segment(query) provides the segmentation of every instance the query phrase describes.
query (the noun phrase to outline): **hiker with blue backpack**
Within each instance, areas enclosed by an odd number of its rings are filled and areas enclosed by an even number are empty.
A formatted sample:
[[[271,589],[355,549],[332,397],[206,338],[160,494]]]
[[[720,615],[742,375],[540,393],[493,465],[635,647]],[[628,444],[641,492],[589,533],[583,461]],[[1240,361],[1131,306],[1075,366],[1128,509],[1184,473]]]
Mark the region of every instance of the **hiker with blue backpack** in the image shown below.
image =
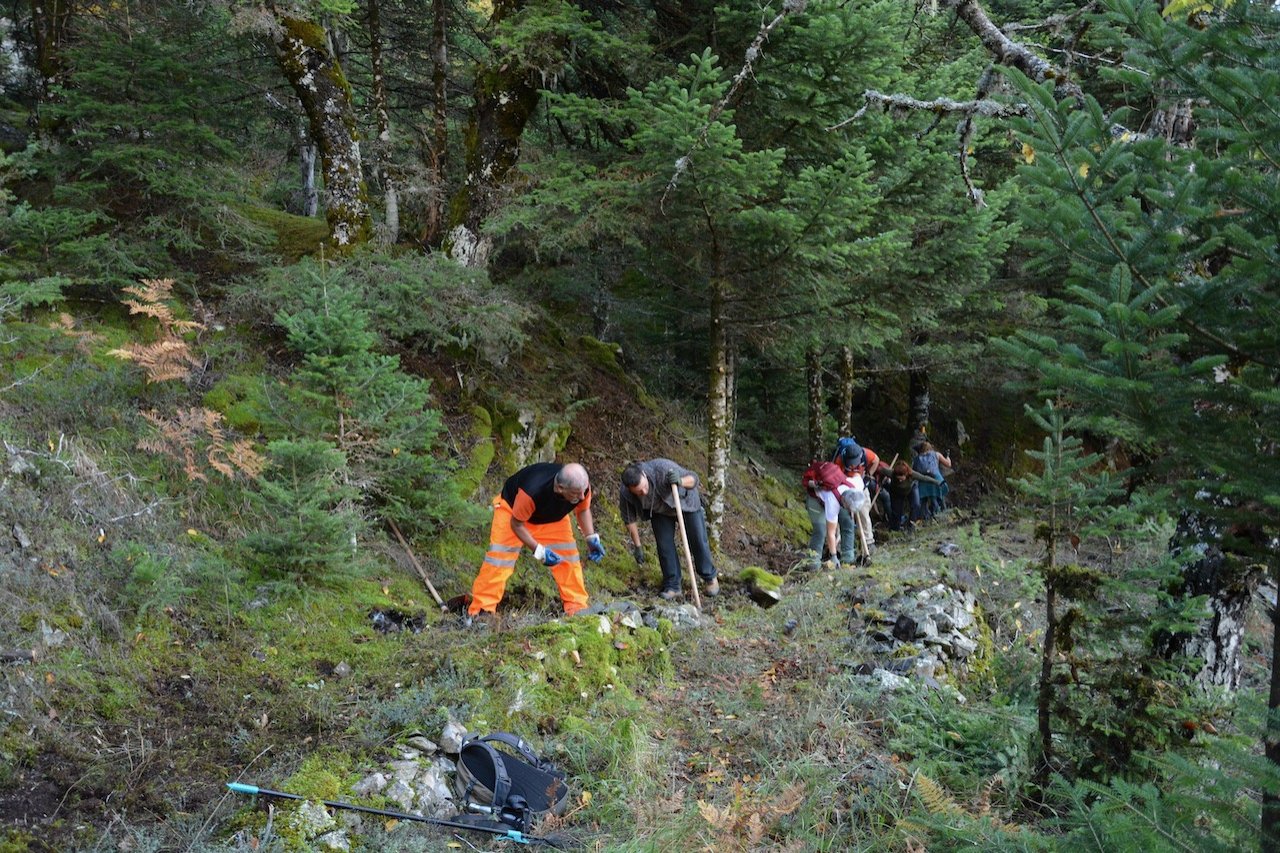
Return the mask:
[[[922,516],[927,520],[946,508],[945,498],[949,490],[941,469],[943,465],[950,469],[953,465],[949,457],[937,451],[930,442],[924,441],[912,464],[913,470],[928,477],[930,481],[920,481],[919,490],[922,508]]]

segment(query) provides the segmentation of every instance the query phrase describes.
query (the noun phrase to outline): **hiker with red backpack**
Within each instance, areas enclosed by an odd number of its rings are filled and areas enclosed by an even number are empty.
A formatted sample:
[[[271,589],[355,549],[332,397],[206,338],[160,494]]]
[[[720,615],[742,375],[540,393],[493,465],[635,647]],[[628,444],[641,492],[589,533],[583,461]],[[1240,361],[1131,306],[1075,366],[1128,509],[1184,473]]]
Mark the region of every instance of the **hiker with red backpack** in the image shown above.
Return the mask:
[[[879,487],[879,477],[888,472],[889,468],[872,449],[860,446],[853,437],[842,437],[837,441],[832,457],[852,484],[865,490],[867,501],[855,501],[856,510],[843,512],[849,516],[848,527],[855,527],[860,531],[865,548],[865,556],[867,560],[875,550],[874,534],[869,513]]]
[[[838,568],[847,563],[852,565],[858,557],[856,549],[857,539],[853,519],[855,508],[869,504],[864,490],[858,491],[835,462],[815,461],[804,472],[802,483],[806,493],[806,509],[814,529],[808,545],[814,554],[816,568],[822,557],[829,555]]]

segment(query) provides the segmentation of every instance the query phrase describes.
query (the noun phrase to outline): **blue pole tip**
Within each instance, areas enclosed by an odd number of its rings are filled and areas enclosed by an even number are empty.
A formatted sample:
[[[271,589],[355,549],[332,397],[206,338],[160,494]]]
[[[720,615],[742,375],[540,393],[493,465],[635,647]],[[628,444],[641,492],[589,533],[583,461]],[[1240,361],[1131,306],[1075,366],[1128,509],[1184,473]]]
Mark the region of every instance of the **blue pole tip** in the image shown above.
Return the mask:
[[[227,782],[227,787],[234,792],[243,794],[256,795],[259,791],[257,786],[234,782]]]

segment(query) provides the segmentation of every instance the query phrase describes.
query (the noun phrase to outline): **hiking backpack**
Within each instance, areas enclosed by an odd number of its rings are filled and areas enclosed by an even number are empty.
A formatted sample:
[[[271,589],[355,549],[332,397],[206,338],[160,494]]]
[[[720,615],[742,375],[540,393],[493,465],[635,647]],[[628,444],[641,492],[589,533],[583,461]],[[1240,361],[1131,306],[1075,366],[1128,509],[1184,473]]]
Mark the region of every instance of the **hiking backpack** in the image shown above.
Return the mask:
[[[854,437],[850,436],[838,438],[830,461],[843,465],[844,458],[852,460],[848,467],[852,468],[865,463],[865,453]]]
[[[816,460],[811,463],[802,476],[802,484],[807,493],[816,497],[815,487],[811,484],[816,484],[816,488],[821,490],[834,491],[840,486],[846,484],[847,479],[842,469],[836,463]]]
[[[468,737],[464,740],[457,759],[456,787],[463,810],[487,812],[495,819],[523,831],[528,817],[550,813],[560,816],[567,805],[568,788],[564,781],[565,773],[548,760],[539,757],[523,739],[505,731],[484,736]]]

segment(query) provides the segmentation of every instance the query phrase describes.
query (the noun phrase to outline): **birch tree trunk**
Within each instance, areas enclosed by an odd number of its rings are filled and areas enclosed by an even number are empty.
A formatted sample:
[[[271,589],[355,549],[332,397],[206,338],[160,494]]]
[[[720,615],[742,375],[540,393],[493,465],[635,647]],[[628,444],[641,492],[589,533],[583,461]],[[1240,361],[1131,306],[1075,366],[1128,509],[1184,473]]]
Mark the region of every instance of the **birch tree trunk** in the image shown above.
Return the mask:
[[[724,514],[728,472],[732,444],[731,415],[732,359],[726,325],[726,300],[728,284],[726,280],[717,276],[711,280],[708,415],[708,472],[707,487],[708,505],[707,516],[708,538],[713,548],[718,550],[720,545],[720,527]]]
[[[361,169],[361,159],[351,89],[330,47],[325,28],[319,24],[277,13],[278,27],[273,34],[277,60],[286,78],[302,105],[311,138],[319,152],[324,183],[324,205],[332,247],[343,251],[368,240],[371,228],[367,197]]]
[[[391,140],[390,123],[383,65],[382,37],[380,30],[380,0],[368,0],[368,23],[370,43],[370,59],[372,74],[372,98],[377,122],[378,134],[374,150],[371,154],[374,160],[375,172],[382,186],[384,195],[384,222],[379,234],[379,240],[388,246],[397,242],[399,235],[399,208],[396,182],[389,168]]]
[[[1169,657],[1188,657],[1196,668],[1196,681],[1206,687],[1237,691],[1240,681],[1245,623],[1258,578],[1256,572],[1239,556],[1226,553],[1222,547],[1224,533],[1220,524],[1198,510],[1187,510],[1180,516],[1174,536],[1175,552],[1188,550],[1200,556],[1183,567],[1181,595],[1186,598],[1205,596],[1210,615],[1195,631],[1164,636],[1157,639],[1157,650]]]
[[[824,402],[821,356],[816,347],[806,350],[805,361],[806,396],[808,415],[808,430],[807,441],[809,459],[815,458],[822,452],[823,440]]]
[[[466,164],[464,185],[453,195],[448,218],[449,230],[445,246],[452,257],[465,266],[478,268],[486,266],[492,246],[492,239],[482,233],[483,222],[496,207],[502,184],[518,160],[521,135],[539,100],[538,78],[533,70],[513,62],[501,62],[494,67],[482,68],[477,75],[474,110],[465,138]],[[525,5],[524,0],[507,0],[495,3],[491,21],[495,24]]]
[[[319,208],[319,196],[315,178],[315,165],[318,154],[317,148],[311,141],[304,128],[300,134],[299,159],[299,169],[302,182],[300,211],[302,215],[308,217],[315,216]]]
[[[853,352],[850,346],[846,345],[841,347],[839,402],[839,410],[837,430],[839,436],[854,436],[852,409],[856,378],[855,364]]]
[[[907,431],[909,435],[914,434],[917,428],[929,423],[931,412],[930,376],[927,367],[914,364],[908,371],[909,380],[907,414]],[[912,340],[913,348],[923,345],[927,339],[925,335],[918,335]]]
[[[1272,625],[1272,666],[1269,685],[1268,714],[1265,741],[1265,754],[1272,766],[1280,766],[1280,607],[1272,606],[1270,614]],[[1263,795],[1261,822],[1261,841],[1260,848],[1263,853],[1277,853],[1280,849],[1280,797],[1268,789]],[[1280,559],[1276,559],[1277,543],[1272,541],[1271,579],[1277,590],[1277,605],[1280,605]]]

